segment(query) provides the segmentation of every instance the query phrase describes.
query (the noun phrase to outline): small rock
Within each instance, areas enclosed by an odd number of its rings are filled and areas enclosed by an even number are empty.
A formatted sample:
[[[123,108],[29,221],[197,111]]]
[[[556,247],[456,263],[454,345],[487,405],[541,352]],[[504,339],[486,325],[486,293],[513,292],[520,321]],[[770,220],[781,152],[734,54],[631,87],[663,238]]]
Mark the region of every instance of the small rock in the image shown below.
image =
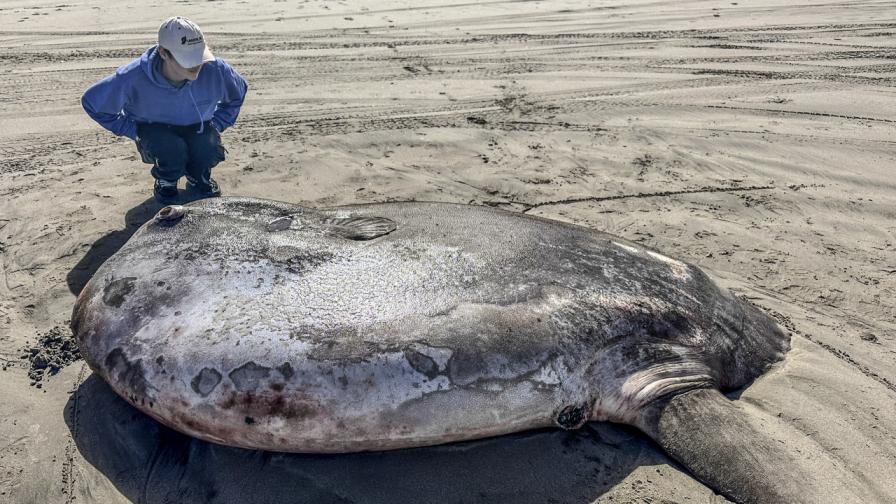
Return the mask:
[[[48,362],[46,356],[40,354],[36,354],[31,361],[31,365],[33,369],[43,369],[47,367],[49,363]]]
[[[869,332],[866,332],[862,334],[861,333],[860,338],[864,341],[865,341],[873,343],[878,343],[878,339],[877,336]]]

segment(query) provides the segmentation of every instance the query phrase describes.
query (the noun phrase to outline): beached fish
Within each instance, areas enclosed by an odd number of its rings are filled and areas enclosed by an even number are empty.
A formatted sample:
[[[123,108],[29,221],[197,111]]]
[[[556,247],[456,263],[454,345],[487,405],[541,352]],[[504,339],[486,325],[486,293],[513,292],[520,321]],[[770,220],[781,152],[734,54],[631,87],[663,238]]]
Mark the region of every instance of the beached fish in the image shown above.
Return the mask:
[[[727,497],[742,502],[813,502],[845,479],[804,469],[798,455],[762,431],[763,427],[719,392],[743,387],[785,356],[790,340],[765,313],[721,288],[697,267],[625,240],[579,226],[483,207],[433,203],[397,203],[312,209],[279,202],[242,198],[220,198],[164,208],[96,272],[79,297],[71,323],[89,366],[133,405],[170,427],[212,442],[265,450],[333,453],[413,447],[486,437],[546,426],[574,429],[593,419],[636,425],[699,478]]]

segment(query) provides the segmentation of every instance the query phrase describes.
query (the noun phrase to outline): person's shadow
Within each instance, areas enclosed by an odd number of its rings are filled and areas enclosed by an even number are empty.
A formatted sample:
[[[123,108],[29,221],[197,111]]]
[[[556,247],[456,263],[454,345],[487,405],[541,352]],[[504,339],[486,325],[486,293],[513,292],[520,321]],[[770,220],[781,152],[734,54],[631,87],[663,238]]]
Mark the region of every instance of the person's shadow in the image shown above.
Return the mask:
[[[154,198],[150,197],[127,212],[124,219],[125,225],[124,229],[111,232],[94,242],[86,253],[67,275],[67,282],[70,292],[77,296],[102,264],[125,244],[142,225],[154,217],[165,205],[156,202]],[[177,201],[173,204],[186,204],[197,199],[181,189]]]
[[[605,423],[591,423],[577,431],[545,429],[468,442],[404,450],[337,455],[288,454],[234,448],[201,441],[165,427],[120,399],[102,379],[92,374],[69,399],[63,415],[79,450],[85,459],[107,477],[126,498],[141,503],[285,504],[290,503],[506,503],[591,503],[623,479],[637,466],[662,464],[671,462],[647,438],[631,428]]]

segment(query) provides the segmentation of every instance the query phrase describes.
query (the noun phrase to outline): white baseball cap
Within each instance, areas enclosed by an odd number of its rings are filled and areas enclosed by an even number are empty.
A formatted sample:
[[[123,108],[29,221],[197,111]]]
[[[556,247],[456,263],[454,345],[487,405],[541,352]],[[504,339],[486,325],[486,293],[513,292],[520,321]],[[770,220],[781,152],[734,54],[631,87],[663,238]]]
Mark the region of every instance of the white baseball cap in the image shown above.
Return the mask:
[[[186,18],[176,16],[168,19],[161,24],[158,35],[158,45],[171,52],[178,64],[185,68],[191,68],[216,59],[206,45],[203,34],[198,26]]]

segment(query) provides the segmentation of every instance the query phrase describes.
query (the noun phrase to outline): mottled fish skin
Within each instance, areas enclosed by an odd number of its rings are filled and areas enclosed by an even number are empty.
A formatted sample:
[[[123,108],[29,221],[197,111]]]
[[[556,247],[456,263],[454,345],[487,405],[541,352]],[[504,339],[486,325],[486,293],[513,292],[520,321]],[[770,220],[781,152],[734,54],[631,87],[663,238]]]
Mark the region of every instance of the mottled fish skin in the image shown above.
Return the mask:
[[[94,276],[76,301],[72,325],[86,360],[122,397],[165,424],[202,439],[237,446],[296,452],[343,452],[411,447],[484,437],[551,425],[575,429],[591,419],[633,423],[640,408],[660,398],[696,388],[736,389],[748,383],[785,355],[790,339],[763,313],[722,289],[696,267],[616,237],[579,226],[483,207],[434,203],[389,203],[316,210],[278,202],[244,198],[216,198],[166,210],[142,227]]]

